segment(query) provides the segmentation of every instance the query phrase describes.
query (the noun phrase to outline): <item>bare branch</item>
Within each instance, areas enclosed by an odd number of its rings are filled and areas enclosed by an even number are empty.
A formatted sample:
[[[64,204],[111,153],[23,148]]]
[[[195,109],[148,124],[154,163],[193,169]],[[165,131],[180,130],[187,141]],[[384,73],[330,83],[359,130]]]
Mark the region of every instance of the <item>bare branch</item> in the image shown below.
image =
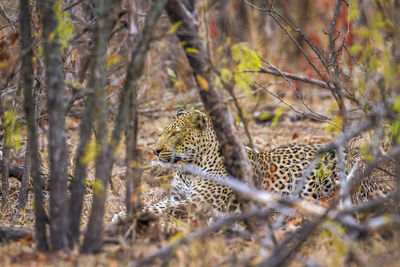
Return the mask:
[[[262,58],[261,58],[263,62],[265,62],[269,68],[270,68],[276,71],[280,72],[280,73],[294,90],[295,90],[296,94],[302,103],[310,113],[314,115],[318,118],[318,117],[324,120],[329,120],[328,118],[324,116],[314,112],[304,101],[302,93],[298,90],[290,80],[277,68],[273,65],[269,63],[269,62]]]
[[[304,50],[298,42],[287,30],[280,22],[277,17],[278,17],[284,20],[291,28],[292,29],[297,32],[301,32],[301,31],[293,26],[288,20],[283,17],[274,9],[272,1],[269,1],[270,5],[270,7],[265,9],[260,8],[251,3],[247,0],[244,0],[246,4],[262,12],[264,12],[271,16],[271,17],[278,25],[285,34],[294,42],[297,47],[301,52],[305,58],[306,60],[322,80],[325,81],[328,86],[330,86],[330,84],[327,79],[318,69],[312,62]],[[302,35],[313,50],[316,54],[322,63],[325,65],[325,60],[323,60],[321,53],[303,33]]]
[[[362,71],[367,72],[369,71],[365,68],[367,67],[362,66],[354,56],[349,50],[345,44],[344,47],[344,48],[351,58],[357,65]]]
[[[276,98],[277,99],[282,103],[288,107],[293,111],[298,114],[302,116],[307,117],[314,120],[317,120],[329,123],[330,121],[330,119],[328,118],[326,119],[318,117],[315,115],[311,113],[312,114],[308,114],[295,109],[293,106],[294,105],[289,104],[280,97],[269,90],[257,82],[255,82],[256,85],[263,89],[269,94]]]
[[[326,82],[316,79],[301,75],[287,72],[281,70],[274,66],[274,68],[267,66],[271,68],[270,70],[266,69],[267,68],[262,68],[258,71],[250,70],[244,71],[247,72],[253,72],[270,74],[281,77],[285,76],[286,77],[291,79],[300,81],[318,86],[324,88],[329,89],[330,85],[331,87],[335,86],[332,84],[328,85]]]
[[[244,72],[249,72],[264,73],[273,75],[281,77],[285,77],[294,80],[302,81],[303,82],[318,86],[322,88],[329,89],[333,88],[334,90],[336,86],[332,83],[328,84],[324,81],[308,77],[303,75],[286,72],[281,70],[275,66],[271,64],[271,66],[267,66],[271,69],[261,68],[261,69],[257,71],[251,70],[247,70]],[[344,91],[343,96],[350,100],[358,105],[359,105],[360,101],[354,96]]]

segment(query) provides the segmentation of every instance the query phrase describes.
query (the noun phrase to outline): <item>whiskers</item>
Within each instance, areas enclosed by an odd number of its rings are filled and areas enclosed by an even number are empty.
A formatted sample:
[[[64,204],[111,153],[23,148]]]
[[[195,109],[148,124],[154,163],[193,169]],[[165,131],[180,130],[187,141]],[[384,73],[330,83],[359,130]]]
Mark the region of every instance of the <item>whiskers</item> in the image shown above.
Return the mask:
[[[195,154],[194,152],[187,152],[176,154],[169,152],[165,152],[159,154],[158,158],[161,162],[168,163],[172,163],[185,162],[185,163],[189,162],[194,158]]]

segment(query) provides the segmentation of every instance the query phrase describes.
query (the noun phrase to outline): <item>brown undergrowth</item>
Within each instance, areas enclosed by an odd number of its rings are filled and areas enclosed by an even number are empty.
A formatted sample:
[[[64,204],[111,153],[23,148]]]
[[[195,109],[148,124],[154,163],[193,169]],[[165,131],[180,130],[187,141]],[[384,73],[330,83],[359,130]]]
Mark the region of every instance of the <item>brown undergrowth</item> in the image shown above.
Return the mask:
[[[183,222],[178,220],[172,220],[167,228],[160,229],[155,222],[143,233],[135,233],[134,238],[123,239],[123,233],[117,236],[107,236],[103,251],[96,255],[83,255],[76,249],[67,252],[39,253],[35,251],[33,237],[29,236],[19,241],[0,244],[0,266],[77,266],[125,266],[165,245],[175,242],[194,230],[204,226],[204,222],[198,221]],[[374,232],[362,237],[355,237],[346,229],[336,222],[326,221],[317,230],[302,246],[299,252],[291,262],[292,266],[345,265],[395,266],[400,259],[396,251],[399,247],[399,236],[393,229]],[[241,227],[234,226],[209,234],[205,237],[176,249],[172,255],[164,260],[169,262],[169,266],[233,266],[254,265],[262,261],[265,256],[270,254],[274,246],[267,227],[260,227],[255,235],[250,235]],[[285,109],[277,124],[271,126],[271,121],[261,122],[255,118],[261,111],[275,110],[279,103],[265,96],[247,97],[242,104],[249,120],[249,126],[256,149],[261,151],[292,143],[321,144],[331,141],[335,134],[327,130],[327,124],[306,119],[294,121],[295,115]],[[112,185],[108,190],[105,218],[106,229],[114,224],[123,213],[125,208],[125,192],[124,141],[116,152],[118,156],[113,170]],[[174,115],[175,111],[171,107],[171,111],[156,111],[140,115],[139,146],[143,153],[145,165],[149,166],[151,161],[155,160],[152,151],[152,146],[156,141],[163,127]],[[167,194],[169,181],[173,174],[169,171],[154,167],[145,169],[142,179],[141,190],[143,203],[154,203]],[[33,227],[32,196],[30,192],[27,208],[19,215],[12,209],[1,212],[0,225]],[[316,111],[326,114],[325,107],[332,105],[331,100],[324,98],[320,90],[309,88],[312,106]],[[67,124],[69,135],[68,143],[70,151],[74,151],[78,138],[79,120],[69,117]],[[88,185],[82,217],[83,230],[89,217],[92,191]],[[279,241],[294,230],[289,224],[274,231],[275,238]],[[12,180],[10,192],[12,203],[16,203],[19,182]],[[93,167],[90,167],[87,181],[94,181]],[[246,144],[247,137],[243,134],[242,139]],[[162,261],[158,260],[153,263],[158,266]],[[257,106],[258,114],[251,111]],[[70,159],[70,170],[74,162]],[[48,155],[44,150],[43,159]],[[239,122],[236,126],[242,130]],[[296,99],[291,98],[295,104]],[[42,143],[42,148],[47,145]],[[364,135],[364,139],[369,137]]]

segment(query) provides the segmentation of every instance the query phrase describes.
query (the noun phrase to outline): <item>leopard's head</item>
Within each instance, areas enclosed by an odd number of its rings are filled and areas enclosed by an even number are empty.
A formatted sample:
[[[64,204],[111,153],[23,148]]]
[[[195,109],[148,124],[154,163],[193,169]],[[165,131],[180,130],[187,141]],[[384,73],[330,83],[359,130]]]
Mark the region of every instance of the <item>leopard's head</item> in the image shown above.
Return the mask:
[[[160,137],[154,148],[154,153],[160,161],[172,163],[187,163],[201,165],[202,161],[210,157],[210,154],[214,153],[214,157],[217,153],[218,149],[218,143],[211,121],[207,115],[197,110],[186,112],[182,109],[179,109],[176,114],[174,120],[167,124],[162,132]]]

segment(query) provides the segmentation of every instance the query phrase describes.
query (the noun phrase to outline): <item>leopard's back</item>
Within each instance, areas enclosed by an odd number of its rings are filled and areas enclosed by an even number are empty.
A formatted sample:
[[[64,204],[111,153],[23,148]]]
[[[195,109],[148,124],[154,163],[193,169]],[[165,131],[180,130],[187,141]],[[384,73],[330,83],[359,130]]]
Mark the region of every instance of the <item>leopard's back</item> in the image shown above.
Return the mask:
[[[266,152],[258,153],[257,158],[250,152],[250,158],[256,173],[257,179],[261,180],[264,188],[271,191],[284,195],[290,195],[295,194],[303,198],[311,198],[317,200],[324,198],[330,199],[337,188],[338,180],[336,168],[336,155],[334,151],[325,153],[315,164],[315,167],[308,171],[307,179],[303,179],[303,176],[308,167],[314,160],[320,147],[319,145],[311,145],[293,144],[279,147]]]

